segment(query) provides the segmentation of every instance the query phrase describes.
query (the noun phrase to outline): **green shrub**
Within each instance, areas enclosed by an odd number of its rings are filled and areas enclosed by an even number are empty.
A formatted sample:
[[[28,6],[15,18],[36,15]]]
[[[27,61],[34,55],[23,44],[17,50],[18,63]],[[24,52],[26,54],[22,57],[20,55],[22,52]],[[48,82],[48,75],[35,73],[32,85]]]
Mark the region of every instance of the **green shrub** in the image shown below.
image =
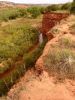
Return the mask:
[[[30,14],[32,18],[37,18],[41,13],[40,9],[38,8],[40,7],[31,7],[26,10],[30,13]]]
[[[38,7],[34,6],[36,7],[30,7],[26,9],[22,8],[1,8],[0,11],[0,21],[5,21],[12,20],[17,18],[24,17],[29,18],[27,17],[31,16],[31,18],[36,18],[44,11],[44,7]]]
[[[5,21],[6,21],[18,18],[19,17],[27,17],[27,13],[26,9],[18,8],[1,8],[0,11],[0,20]]]
[[[54,11],[61,10],[60,6],[58,5],[51,5],[47,7],[46,10],[48,12]]]
[[[18,10],[20,14],[21,18],[23,15],[23,17],[27,17],[28,15],[27,16],[28,12],[27,14],[27,9],[25,9],[19,8]]]
[[[70,12],[74,14],[75,14],[75,0],[73,0],[73,1]]]
[[[72,34],[75,34],[75,24],[73,24],[70,28]],[[75,20],[74,19],[74,21],[75,21]]]
[[[63,4],[61,8],[63,10],[69,10],[70,12],[71,7],[71,3],[65,3],[67,4]]]
[[[10,9],[12,8],[6,8],[4,9],[0,9],[0,20],[8,21],[8,20],[17,18],[18,16],[19,18],[19,13],[17,9],[15,8]]]

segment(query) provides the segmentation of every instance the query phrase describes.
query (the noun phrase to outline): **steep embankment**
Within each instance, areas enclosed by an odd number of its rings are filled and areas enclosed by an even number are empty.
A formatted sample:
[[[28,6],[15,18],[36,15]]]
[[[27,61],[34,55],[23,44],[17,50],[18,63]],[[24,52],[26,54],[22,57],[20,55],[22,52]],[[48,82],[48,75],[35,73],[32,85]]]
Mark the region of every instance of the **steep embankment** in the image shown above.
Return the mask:
[[[54,55],[57,50],[62,51],[62,48],[64,51],[65,47],[67,50],[71,50],[73,53],[74,56],[75,52],[75,32],[74,28],[75,24],[75,16],[70,16],[68,19],[64,20],[49,32],[54,32],[52,33],[54,37],[54,38],[47,43],[44,49],[43,53],[36,63],[36,67],[35,65],[37,72],[40,68],[40,70],[44,70],[42,74],[38,77],[33,69],[28,71],[24,76],[25,77],[21,78],[19,82],[13,86],[11,90],[9,91],[8,95],[7,100],[39,100],[75,100],[75,81],[68,78],[75,78],[75,72],[70,74],[74,77],[70,77],[65,76],[65,73],[64,74],[62,73],[61,74],[57,72],[63,72],[62,70],[58,68],[60,70],[51,70],[51,66],[54,67],[49,64],[55,64],[55,69],[57,69],[57,67],[60,61],[62,62],[62,57],[65,57],[65,58],[63,58],[66,63],[67,63],[65,67],[64,67],[65,69],[67,65],[69,69],[70,68],[73,67],[74,69],[71,71],[74,71],[75,70],[74,66],[75,66],[75,61],[71,54],[70,55],[72,56],[68,56],[68,53],[66,53],[67,55],[65,56],[65,53],[63,54],[64,56],[59,56],[59,53],[57,57],[58,58],[60,59],[54,59],[56,56]],[[49,60],[52,56],[53,63],[50,63],[50,59],[48,63],[47,61],[47,56]],[[51,76],[48,75],[48,74],[44,69],[48,69]],[[52,54],[50,57],[49,54],[50,56],[50,51],[52,51]],[[71,60],[70,58],[65,60],[67,57],[71,57]],[[67,41],[70,39],[72,41]],[[54,61],[58,61],[58,63],[56,62],[54,62]],[[62,83],[58,81],[63,81]],[[73,65],[73,66],[70,66],[70,64]],[[63,68],[61,65],[60,68]],[[63,75],[66,77],[62,77]],[[56,51],[53,52],[53,50],[54,50]],[[68,63],[66,62],[67,60],[68,62]],[[69,75],[69,73],[66,74]],[[46,58],[45,60],[43,59]],[[63,63],[65,64],[64,61]],[[63,44],[64,42],[64,46]],[[50,67],[50,71],[49,69]],[[60,75],[61,77],[59,77]],[[56,30],[58,31],[55,31]]]
[[[55,77],[49,77],[48,73],[44,72],[43,73],[40,77],[40,78],[34,75],[36,74],[31,70],[27,72],[24,77],[20,79],[20,82],[15,85],[14,86],[10,91],[8,94],[7,100],[74,100],[75,98],[75,93],[74,89],[75,85],[75,82],[74,82],[70,80],[65,80],[65,82],[63,83],[56,83]]]
[[[56,25],[59,23],[60,23],[61,20],[66,18],[70,15],[67,13],[51,13],[47,12],[49,13],[44,13],[43,18],[42,25],[42,29],[41,30],[44,35],[47,36],[47,37],[49,40],[53,38],[54,37],[50,31],[48,30],[50,30]]]
[[[73,41],[72,45],[74,45],[75,41],[74,43],[75,39],[75,32],[74,27],[75,29],[74,25],[75,27],[75,16],[71,15],[71,16],[67,18],[69,19],[62,20],[60,24],[59,23],[48,32],[53,35],[54,38],[49,41],[48,42],[45,47],[42,55],[38,60],[36,63],[36,69],[40,69],[38,68],[43,69],[44,67],[44,63],[43,58],[47,55],[48,55],[50,50],[55,47],[53,46],[56,46],[58,48],[59,43],[62,42],[63,44],[61,44],[62,48],[60,49],[66,48],[64,47],[63,46],[64,43],[66,45],[69,50],[68,44],[70,47],[70,45],[72,43],[67,43],[71,41],[71,42]],[[65,37],[67,39],[64,40]],[[73,48],[72,48],[73,50],[75,49]],[[64,42],[61,41],[63,40]],[[70,41],[68,41],[69,39]]]

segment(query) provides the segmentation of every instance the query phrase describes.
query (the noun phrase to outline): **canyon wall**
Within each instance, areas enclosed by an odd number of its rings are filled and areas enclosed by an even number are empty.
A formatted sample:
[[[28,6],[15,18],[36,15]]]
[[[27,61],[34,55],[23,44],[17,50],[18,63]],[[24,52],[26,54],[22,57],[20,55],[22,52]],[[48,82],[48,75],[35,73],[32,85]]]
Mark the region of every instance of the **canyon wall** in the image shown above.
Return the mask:
[[[52,28],[59,22],[63,19],[68,17],[69,15],[69,13],[59,13],[51,12],[47,12],[43,14],[43,18],[41,31],[45,37],[46,35],[48,39],[52,39],[53,37],[51,33],[49,33],[49,30]]]

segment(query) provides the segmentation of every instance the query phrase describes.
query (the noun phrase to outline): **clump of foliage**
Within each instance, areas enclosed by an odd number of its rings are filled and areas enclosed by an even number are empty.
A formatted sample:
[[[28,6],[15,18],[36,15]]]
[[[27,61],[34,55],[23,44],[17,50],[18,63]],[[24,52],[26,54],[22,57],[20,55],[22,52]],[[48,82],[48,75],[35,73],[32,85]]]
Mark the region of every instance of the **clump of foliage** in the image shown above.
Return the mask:
[[[27,13],[26,9],[20,8],[1,8],[0,11],[0,20],[5,21],[6,21],[14,19],[21,17],[27,17]]]
[[[23,9],[25,8],[1,8],[0,11],[0,21],[6,21],[18,18],[22,17],[31,18],[37,18],[41,13],[42,15],[42,11],[43,12],[45,8],[43,7],[38,7],[34,6],[36,7],[31,7],[27,8]]]
[[[37,18],[41,13],[43,9],[38,7],[30,7],[26,10],[31,14],[29,15],[33,18]]]
[[[54,11],[61,10],[61,6],[59,5],[54,5],[56,4],[48,6],[45,10],[48,12]]]
[[[22,8],[18,8],[18,12],[20,13],[20,17],[28,17],[27,9]]]
[[[75,0],[73,0],[73,1],[70,12],[74,14],[75,14]]]
[[[14,18],[19,17],[19,13],[17,9],[11,9],[7,8],[5,9],[0,9],[0,20],[8,21],[10,19],[16,19]]]
[[[72,34],[75,34],[75,24],[73,24],[70,28]],[[74,19],[74,21],[75,21],[75,20]]]
[[[67,4],[63,4],[61,7],[62,10],[66,10],[70,11],[71,7],[71,3],[65,3]]]

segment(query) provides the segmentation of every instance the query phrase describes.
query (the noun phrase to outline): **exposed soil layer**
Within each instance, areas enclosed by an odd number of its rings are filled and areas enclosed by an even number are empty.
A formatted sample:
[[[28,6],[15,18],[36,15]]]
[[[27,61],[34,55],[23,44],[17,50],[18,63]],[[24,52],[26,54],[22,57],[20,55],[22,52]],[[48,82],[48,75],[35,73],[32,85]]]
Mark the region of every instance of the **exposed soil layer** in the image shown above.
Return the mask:
[[[70,80],[65,80],[64,83],[60,83],[54,78],[56,77],[49,77],[48,73],[44,71],[42,75],[38,77],[34,74],[34,70],[29,70],[24,76],[21,80],[20,78],[20,82],[13,86],[13,87],[8,94],[7,100],[75,100],[75,82]]]
[[[48,39],[52,39],[53,37],[51,33],[48,33],[48,31],[52,28],[59,22],[63,19],[67,18],[69,15],[68,13],[56,13],[52,12],[54,13],[47,12],[49,13],[45,13],[43,16],[42,26],[42,30],[41,30],[44,35],[47,36]]]

